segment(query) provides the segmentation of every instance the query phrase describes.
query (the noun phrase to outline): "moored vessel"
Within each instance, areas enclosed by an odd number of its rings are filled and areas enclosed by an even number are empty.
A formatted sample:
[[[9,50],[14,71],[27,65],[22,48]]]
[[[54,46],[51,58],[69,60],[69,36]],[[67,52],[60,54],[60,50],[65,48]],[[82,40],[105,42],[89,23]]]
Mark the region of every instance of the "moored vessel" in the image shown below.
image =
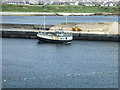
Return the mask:
[[[45,30],[45,15],[44,17],[44,30],[39,30],[39,33],[37,34],[38,40],[38,42],[42,42],[53,43],[61,43],[70,44],[73,38],[72,33],[70,31],[56,30],[52,31],[54,30],[51,31],[50,29],[49,31]],[[67,16],[66,18],[66,30],[67,28]]]
[[[55,31],[50,31],[52,32],[48,31],[40,31],[37,35],[39,42],[43,42],[54,43],[71,43],[71,42],[73,38],[72,33],[69,31],[61,31],[57,30]]]

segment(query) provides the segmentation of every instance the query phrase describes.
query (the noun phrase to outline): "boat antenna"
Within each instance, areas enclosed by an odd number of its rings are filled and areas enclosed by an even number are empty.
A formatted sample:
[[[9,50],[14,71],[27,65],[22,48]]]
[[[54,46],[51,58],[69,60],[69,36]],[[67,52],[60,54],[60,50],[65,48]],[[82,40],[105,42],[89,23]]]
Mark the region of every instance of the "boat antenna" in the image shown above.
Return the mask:
[[[46,27],[45,26],[46,22],[45,24],[45,14],[44,17],[44,31]]]
[[[67,26],[67,15],[66,18],[66,31],[68,27]]]

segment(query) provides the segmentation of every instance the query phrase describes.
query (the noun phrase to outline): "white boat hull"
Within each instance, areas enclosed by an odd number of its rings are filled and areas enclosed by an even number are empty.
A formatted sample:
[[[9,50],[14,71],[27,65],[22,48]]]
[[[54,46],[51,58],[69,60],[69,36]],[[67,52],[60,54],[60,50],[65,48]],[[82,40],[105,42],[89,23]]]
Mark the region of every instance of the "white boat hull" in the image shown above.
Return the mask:
[[[57,40],[49,39],[38,37],[38,40],[43,42],[52,43],[65,43],[73,41],[71,40]]]
[[[64,43],[71,42],[73,38],[72,35],[64,35],[62,34],[56,35],[56,32],[54,36],[54,34],[49,34],[51,33],[46,34],[38,33],[37,36],[39,41],[53,43]]]

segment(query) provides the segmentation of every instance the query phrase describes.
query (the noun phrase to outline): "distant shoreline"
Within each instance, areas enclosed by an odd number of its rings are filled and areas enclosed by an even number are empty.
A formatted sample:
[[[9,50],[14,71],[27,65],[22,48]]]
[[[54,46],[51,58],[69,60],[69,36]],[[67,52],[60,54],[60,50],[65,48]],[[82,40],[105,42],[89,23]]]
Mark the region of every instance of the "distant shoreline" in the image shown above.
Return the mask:
[[[79,5],[78,6],[74,5],[70,6],[71,5],[31,5],[33,6],[29,5],[12,5],[4,4],[0,7],[2,7],[2,12],[1,10],[0,15],[7,16],[16,16],[14,15],[21,16],[44,16],[42,15],[51,16],[118,16],[120,15],[119,12],[118,14],[119,10],[117,6],[113,7],[92,6],[91,7],[87,6],[83,6]]]
[[[41,12],[0,12],[0,16],[17,16],[15,15],[20,16],[44,16],[42,15],[49,16],[120,16],[118,13],[55,13]]]

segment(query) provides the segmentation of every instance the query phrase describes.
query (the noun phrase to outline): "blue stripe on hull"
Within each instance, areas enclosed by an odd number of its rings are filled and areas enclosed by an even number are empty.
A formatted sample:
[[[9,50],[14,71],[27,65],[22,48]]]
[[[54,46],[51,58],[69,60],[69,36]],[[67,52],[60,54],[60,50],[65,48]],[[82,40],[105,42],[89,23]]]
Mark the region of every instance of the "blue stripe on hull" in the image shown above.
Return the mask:
[[[39,40],[43,42],[52,43],[60,43],[71,42],[73,40],[54,40],[42,38],[38,37]]]

